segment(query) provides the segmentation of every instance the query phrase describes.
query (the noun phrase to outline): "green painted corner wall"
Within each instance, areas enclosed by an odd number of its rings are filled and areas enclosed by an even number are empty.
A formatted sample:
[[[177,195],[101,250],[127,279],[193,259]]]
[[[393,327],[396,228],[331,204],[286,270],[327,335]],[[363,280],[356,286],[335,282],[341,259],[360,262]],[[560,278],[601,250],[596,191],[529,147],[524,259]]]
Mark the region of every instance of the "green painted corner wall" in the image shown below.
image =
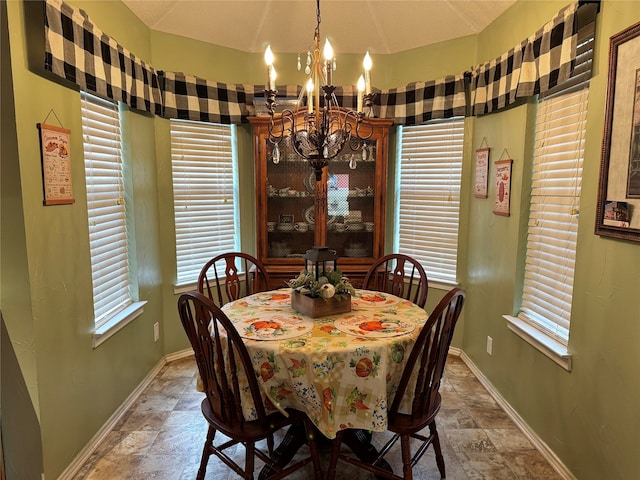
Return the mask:
[[[79,92],[42,76],[31,61],[42,37],[42,26],[33,29],[34,15],[42,5],[35,2],[9,1],[7,5],[8,35],[11,51],[12,91],[7,98],[3,89],[3,124],[5,120],[5,105],[13,104],[14,147],[7,158],[3,147],[3,175],[6,162],[15,162],[17,169],[12,178],[19,183],[2,191],[2,312],[10,342],[15,351],[17,367],[28,389],[23,411],[33,410],[37,416],[39,435],[28,448],[34,453],[34,459],[8,459],[8,478],[19,478],[37,464],[46,478],[57,478],[159,361],[164,353],[162,344],[153,342],[153,323],[162,317],[159,260],[161,256],[158,229],[158,210],[153,117],[125,112],[123,132],[134,194],[135,231],[131,232],[138,269],[137,283],[140,297],[147,301],[144,314],[97,348],[92,348],[93,319],[82,139]],[[71,131],[71,150],[74,204],[44,207],[38,131],[35,125],[47,119],[47,123],[60,124]],[[101,19],[100,24],[140,57],[150,57],[149,32],[118,2],[83,2],[76,4]],[[24,303],[18,304],[14,292],[14,281],[24,284],[19,296],[29,296]],[[3,423],[3,439],[19,437],[20,432],[7,432]],[[24,277],[8,278],[8,274],[19,270]],[[6,247],[19,244],[15,251],[7,252]],[[10,208],[14,210],[7,216],[3,214]],[[4,441],[7,452],[12,447]]]
[[[35,2],[6,1],[12,89],[5,84],[7,62],[3,45],[2,121],[3,125],[0,269],[2,314],[16,361],[11,373],[21,377],[28,404],[19,413],[32,422],[32,441],[39,444],[44,479],[56,479],[163,356],[189,348],[175,309],[175,251],[169,130],[169,121],[135,112],[125,112],[124,128],[132,177],[135,251],[140,298],[147,301],[144,314],[95,350],[91,348],[91,294],[79,94],[75,90],[35,72],[33,46],[42,35],[24,9]],[[529,102],[493,115],[466,119],[458,277],[468,293],[463,320],[453,338],[485,376],[579,480],[635,478],[640,468],[640,459],[634,449],[640,420],[640,351],[635,344],[640,335],[639,245],[597,237],[593,234],[602,135],[609,36],[640,20],[640,2],[604,0],[598,17],[595,66],[590,93],[570,349],[574,356],[574,369],[567,373],[510,332],[502,316],[517,308],[526,229],[526,216],[536,104]],[[519,1],[481,34],[388,56],[374,55],[376,86],[390,88],[461,72],[503,53],[549,20],[567,1]],[[83,9],[107,33],[158,69],[181,71],[221,82],[261,84],[264,80],[263,57],[148,30],[119,2],[101,0],[68,2]],[[37,123],[42,122],[52,108],[72,136],[74,205],[43,207]],[[501,217],[491,214],[492,184],[487,199],[472,198],[473,152],[484,138],[492,149],[491,161],[506,155],[514,160],[511,217]],[[255,252],[255,217],[252,137],[250,126],[237,127],[242,249]],[[335,83],[349,83],[359,70],[361,55],[341,55]],[[278,55],[279,75],[289,83],[303,83],[293,55]],[[161,341],[153,343],[152,324],[161,323]],[[2,422],[4,451],[24,446],[6,444],[7,422]],[[492,357],[485,353],[487,334],[494,338]],[[428,307],[438,301],[443,292],[430,291]],[[393,184],[390,180],[388,211],[392,211]],[[395,155],[391,155],[390,173],[395,170]],[[2,396],[8,395],[3,374]],[[3,337],[2,359],[8,350]],[[6,109],[10,96],[14,109]]]
[[[640,3],[631,1],[604,1],[598,16],[593,77],[590,86],[578,243],[569,347],[574,359],[572,372],[566,372],[508,330],[502,315],[515,313],[518,303],[525,237],[527,202],[535,113],[534,104],[525,104],[500,113],[476,119],[473,134],[475,149],[485,137],[490,147],[492,162],[505,155],[514,160],[511,217],[498,217],[491,214],[491,201],[472,198],[468,204],[469,218],[467,281],[468,301],[466,305],[463,350],[516,411],[579,480],[636,478],[640,469],[640,458],[637,454],[637,430],[640,423],[637,407],[640,403],[640,350],[632,344],[640,337],[640,306],[637,301],[639,292],[640,250],[638,245],[594,236],[594,232],[604,108],[606,93],[609,37],[640,20]],[[520,1],[478,36],[478,58],[492,58],[519,42],[523,32],[532,31],[567,3]],[[485,354],[487,335],[493,336],[493,356]],[[495,194],[490,186],[489,199]]]

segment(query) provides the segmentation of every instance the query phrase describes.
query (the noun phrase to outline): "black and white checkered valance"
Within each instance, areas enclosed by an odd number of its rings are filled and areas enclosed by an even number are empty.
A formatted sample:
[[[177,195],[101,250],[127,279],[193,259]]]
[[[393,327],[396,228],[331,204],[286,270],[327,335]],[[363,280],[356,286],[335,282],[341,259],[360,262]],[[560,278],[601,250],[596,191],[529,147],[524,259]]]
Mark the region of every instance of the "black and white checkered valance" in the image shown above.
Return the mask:
[[[254,99],[264,97],[263,85],[227,84],[204,79],[188,74],[173,72],[158,72],[101,31],[82,10],[69,6],[61,0],[45,0],[45,69],[74,83],[82,89],[113,100],[124,102],[132,107],[166,117],[229,124],[245,123],[248,117],[256,114]],[[471,73],[471,115],[478,115],[493,112],[512,104],[519,98],[546,92],[566,82],[574,72],[578,39],[577,2],[565,8],[537,32],[498,58],[475,67]],[[467,114],[465,75],[461,73],[437,80],[411,83],[403,87],[377,91],[378,95],[374,109],[375,117],[393,118],[397,125],[415,125],[434,119],[447,118]],[[355,109],[357,100],[357,92],[354,86],[336,87],[335,96],[341,107]],[[301,86],[277,86],[279,97],[298,98]]]
[[[221,123],[245,123],[248,116],[255,115],[254,99],[264,98],[264,86],[258,85],[228,84],[214,82],[184,73],[163,72],[164,117]],[[429,120],[464,115],[466,110],[464,74],[432,81],[412,83],[404,87],[385,90],[376,90],[378,99],[374,108],[375,116],[382,118],[393,118],[396,124],[411,125],[423,123]],[[357,105],[357,89],[353,86],[338,86],[333,93],[339,105],[344,108],[355,109]],[[278,97],[298,98],[301,90],[299,85],[277,85]]]
[[[466,107],[465,82],[464,74],[453,76],[448,76],[441,79],[425,82],[414,82],[404,87],[380,91],[380,107],[379,118],[394,118],[397,125],[417,125],[435,119],[441,119],[465,115]]]
[[[577,53],[578,33],[578,23],[577,18],[578,2],[564,8],[550,21],[532,35],[501,56],[491,61],[474,67],[472,72],[471,89],[471,98],[473,109],[473,116],[492,112],[514,103],[516,99],[542,93],[569,80],[573,72]]]
[[[45,0],[45,69],[77,85],[83,90],[94,93],[101,97],[123,102],[135,109],[142,110],[155,114],[160,114],[162,109],[162,101],[157,74],[153,67],[141,60],[99,29],[89,18],[84,11],[70,6],[61,0]]]
[[[234,84],[215,82],[192,75],[178,72],[160,72],[161,82],[163,91],[164,105],[163,117],[226,124],[236,124],[248,122],[247,117],[257,114],[254,107],[254,97],[264,97],[264,85]],[[277,86],[278,97],[297,97],[300,91],[300,86],[282,86]]]

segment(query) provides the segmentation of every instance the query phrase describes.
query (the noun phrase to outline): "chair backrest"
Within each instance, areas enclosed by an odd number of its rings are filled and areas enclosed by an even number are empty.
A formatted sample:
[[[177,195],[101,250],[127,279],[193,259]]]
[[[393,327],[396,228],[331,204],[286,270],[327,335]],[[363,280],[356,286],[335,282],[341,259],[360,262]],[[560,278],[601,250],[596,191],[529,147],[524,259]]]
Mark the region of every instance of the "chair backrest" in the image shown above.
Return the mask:
[[[195,354],[196,361],[204,390],[216,419],[230,431],[241,428],[244,422],[240,392],[239,374],[246,377],[257,415],[259,421],[266,422],[266,415],[260,390],[249,354],[240,336],[230,320],[211,300],[196,291],[182,294],[178,300],[178,308],[181,321]]]
[[[465,297],[465,291],[456,287],[449,291],[438,304],[430,315],[416,341],[410,354],[389,412],[390,420],[396,415],[412,376],[417,374],[411,409],[411,415],[415,418],[423,418],[427,415],[433,413],[433,409],[438,407],[439,389],[448,352],[456,323],[460,315]]]
[[[241,252],[228,252],[216,256],[207,262],[202,268],[198,278],[197,289],[221,307],[226,303],[249,295],[269,289],[269,277],[265,268],[259,260],[248,254]]]
[[[426,273],[420,263],[411,257],[403,254],[396,253],[387,255],[380,258],[373,264],[365,276],[363,283],[363,289],[372,290],[394,294],[399,297],[409,300],[423,308],[426,303],[428,291],[428,279]]]

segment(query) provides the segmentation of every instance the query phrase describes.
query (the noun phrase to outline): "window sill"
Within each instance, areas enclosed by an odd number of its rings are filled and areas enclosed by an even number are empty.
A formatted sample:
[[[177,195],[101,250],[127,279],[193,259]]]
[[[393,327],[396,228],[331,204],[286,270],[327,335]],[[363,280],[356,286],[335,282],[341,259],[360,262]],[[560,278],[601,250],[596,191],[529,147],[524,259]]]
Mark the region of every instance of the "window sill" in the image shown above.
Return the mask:
[[[174,294],[181,294],[186,292],[193,291],[197,289],[197,282],[191,282],[193,283],[175,284],[174,285]]]
[[[567,347],[554,340],[541,332],[522,320],[516,317],[508,315],[502,316],[507,320],[509,329],[528,343],[566,370],[571,372],[572,364],[572,357],[569,353]]]
[[[143,301],[134,303],[115,315],[106,323],[95,330],[93,334],[93,348],[97,347],[143,313],[143,308],[147,301]]]
[[[430,289],[432,288],[440,290],[447,291],[447,292],[453,288],[461,286],[460,285],[460,284],[456,282],[449,282],[441,280],[437,280],[433,281],[429,278],[428,284]]]

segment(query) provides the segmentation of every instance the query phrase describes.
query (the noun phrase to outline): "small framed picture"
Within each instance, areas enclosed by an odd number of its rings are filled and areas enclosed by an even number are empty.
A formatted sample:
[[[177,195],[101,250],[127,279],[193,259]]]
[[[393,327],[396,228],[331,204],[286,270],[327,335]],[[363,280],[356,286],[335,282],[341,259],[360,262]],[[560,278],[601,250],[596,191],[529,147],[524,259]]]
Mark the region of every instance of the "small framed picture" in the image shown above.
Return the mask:
[[[474,197],[479,198],[488,198],[488,172],[490,148],[482,148],[477,150],[476,149],[475,162],[475,180]]]
[[[70,152],[70,137],[71,131],[60,127],[40,123],[36,125],[40,131],[40,137],[44,198],[44,205],[74,204],[72,184],[72,170]]]
[[[288,214],[281,214],[279,217],[279,223],[284,224],[293,224],[294,222],[294,215]]]
[[[605,202],[604,218],[603,223],[604,225],[627,228],[629,225],[631,214],[631,207],[628,202],[610,201]]]
[[[511,179],[512,159],[505,159],[494,162],[496,166],[495,183],[495,198],[494,202],[493,213],[497,215],[508,216],[510,215],[510,187]]]

